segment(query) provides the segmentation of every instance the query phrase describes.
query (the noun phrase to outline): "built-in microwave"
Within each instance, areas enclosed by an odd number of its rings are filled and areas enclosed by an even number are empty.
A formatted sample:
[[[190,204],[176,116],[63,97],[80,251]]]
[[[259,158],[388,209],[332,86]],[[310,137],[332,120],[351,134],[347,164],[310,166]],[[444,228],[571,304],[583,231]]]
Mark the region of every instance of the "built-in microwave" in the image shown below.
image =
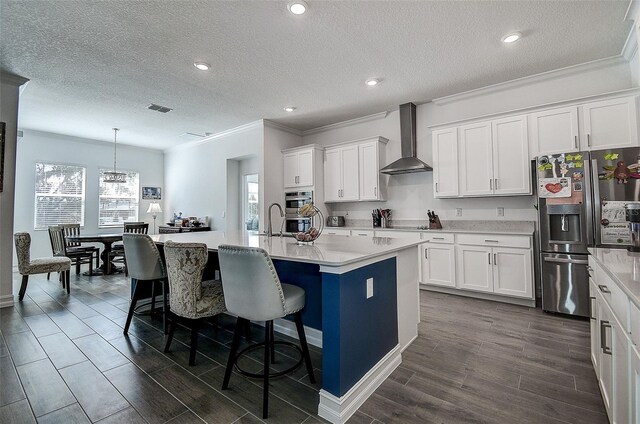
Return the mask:
[[[312,226],[313,222],[312,218],[300,216],[298,213],[299,208],[305,205],[313,202],[313,191],[300,191],[298,192],[285,192],[285,231],[290,233],[305,232],[309,230]]]

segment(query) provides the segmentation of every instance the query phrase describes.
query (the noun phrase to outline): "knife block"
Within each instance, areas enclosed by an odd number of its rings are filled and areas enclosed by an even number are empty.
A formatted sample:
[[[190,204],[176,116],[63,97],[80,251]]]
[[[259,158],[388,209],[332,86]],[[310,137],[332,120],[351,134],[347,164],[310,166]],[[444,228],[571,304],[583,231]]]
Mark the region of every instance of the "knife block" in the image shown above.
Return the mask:
[[[429,229],[442,229],[442,225],[438,216],[436,215],[434,220],[433,221],[433,222],[430,221],[429,225]]]

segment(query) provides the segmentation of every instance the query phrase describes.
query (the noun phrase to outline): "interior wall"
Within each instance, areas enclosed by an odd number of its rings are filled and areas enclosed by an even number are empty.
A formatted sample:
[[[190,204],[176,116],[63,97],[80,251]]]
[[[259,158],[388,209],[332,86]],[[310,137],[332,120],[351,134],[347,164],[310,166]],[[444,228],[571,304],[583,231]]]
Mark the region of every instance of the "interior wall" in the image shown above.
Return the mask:
[[[432,164],[431,137],[430,126],[554,102],[594,95],[633,87],[630,65],[624,60],[616,60],[586,69],[577,69],[574,73],[561,72],[505,85],[500,89],[440,105],[431,102],[417,106],[417,156],[428,164]],[[463,199],[433,199],[433,173],[421,173],[391,176],[388,185],[388,198],[386,202],[356,202],[328,205],[333,214],[347,214],[350,219],[369,219],[373,208],[393,208],[393,218],[397,220],[426,220],[426,210],[436,210],[442,219],[461,219],[466,220],[485,219],[536,220],[536,212],[533,206],[533,196],[522,196]],[[386,160],[389,164],[400,157],[400,136],[399,113],[396,109],[383,118],[347,125],[303,136],[303,144],[327,145],[379,135],[389,139],[386,149]],[[505,218],[497,218],[497,207],[505,207]],[[462,209],[462,217],[455,217],[457,207]]]
[[[19,94],[19,86],[27,81],[21,77],[9,76],[2,74],[0,78],[0,121],[5,123],[5,138],[3,182],[3,189],[0,195],[0,307],[9,307],[13,305],[13,287],[12,282],[14,241],[13,237],[14,229],[14,209],[16,189],[15,181],[16,167],[17,132]]]
[[[242,230],[246,229],[245,224],[244,207],[245,185],[244,176],[254,174],[259,174],[260,165],[257,156],[252,156],[238,161],[238,175],[237,179],[238,189],[238,200],[237,205],[238,209],[237,213],[238,225],[238,229]],[[258,177],[259,190],[263,191],[263,185]],[[262,208],[263,204],[258,206]]]
[[[32,236],[32,257],[51,256],[51,249],[47,230],[34,230],[35,192],[35,163],[40,162],[78,165],[86,167],[84,233],[108,233],[114,230],[107,228],[98,228],[98,217],[99,195],[98,190],[99,168],[113,168],[113,143],[29,130],[23,130],[24,135],[18,142],[16,182],[16,195],[14,223],[16,231],[29,231]],[[164,198],[167,194],[163,187],[164,175],[164,155],[162,151],[126,145],[118,143],[117,164],[119,170],[131,170],[139,172],[140,191],[145,186],[161,187],[163,199],[159,201],[161,208],[166,211]],[[139,220],[149,223],[152,231],[153,221],[152,215],[146,213],[151,200],[139,200]],[[156,226],[165,222],[161,213],[156,219]]]
[[[229,177],[228,169],[229,159],[237,161],[248,156],[255,156],[259,164],[262,164],[264,134],[263,125],[261,121],[205,141],[175,148],[165,151],[165,185],[167,194],[165,214],[170,217],[173,212],[183,211],[183,216],[208,216],[213,230],[225,230],[237,227],[237,211],[226,211],[230,204],[227,191],[230,182],[233,187],[238,175],[237,171]],[[263,181],[263,169],[258,169],[259,179]],[[260,201],[264,204],[262,195]],[[229,215],[233,216],[229,222]],[[263,222],[261,213],[260,221]],[[234,204],[238,204],[237,198]]]

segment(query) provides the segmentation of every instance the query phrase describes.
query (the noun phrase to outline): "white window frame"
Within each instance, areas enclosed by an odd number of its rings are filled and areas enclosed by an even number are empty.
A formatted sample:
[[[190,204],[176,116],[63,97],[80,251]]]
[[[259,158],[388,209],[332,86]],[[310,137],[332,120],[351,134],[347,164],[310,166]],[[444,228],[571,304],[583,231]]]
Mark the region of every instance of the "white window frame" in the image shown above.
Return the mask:
[[[98,228],[114,228],[123,226],[123,222],[128,222],[126,221],[109,224],[101,224],[100,218],[101,214],[101,210],[100,208],[102,197],[126,199],[134,199],[138,202],[136,204],[135,217],[133,221],[139,221],[141,195],[140,190],[140,172],[137,170],[132,170],[118,169],[119,172],[123,172],[129,174],[133,173],[137,174],[138,181],[136,190],[135,191],[135,197],[128,197],[122,196],[118,197],[108,196],[102,196],[100,193],[101,184],[127,184],[125,183],[103,183],[104,174],[102,173],[114,170],[109,168],[100,167],[98,170],[98,205],[97,222]]]
[[[44,231],[48,230],[49,226],[64,223],[75,223],[80,224],[81,227],[84,227],[86,204],[86,190],[87,170],[85,166],[77,164],[53,162],[41,160],[34,161],[34,204],[33,227],[35,231]],[[37,179],[36,172],[38,164],[45,166],[64,166],[82,169],[82,185],[80,194],[55,194],[37,193]],[[80,222],[72,222],[64,219],[60,222],[55,222],[47,223],[43,227],[38,227],[38,222],[37,218],[38,212],[38,197],[54,197],[81,198],[81,203]]]

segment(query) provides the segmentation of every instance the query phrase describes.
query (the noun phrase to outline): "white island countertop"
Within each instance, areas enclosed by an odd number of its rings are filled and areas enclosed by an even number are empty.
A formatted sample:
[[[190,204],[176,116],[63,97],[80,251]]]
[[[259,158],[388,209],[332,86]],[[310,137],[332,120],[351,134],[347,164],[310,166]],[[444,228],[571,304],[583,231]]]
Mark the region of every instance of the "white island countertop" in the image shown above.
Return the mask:
[[[602,268],[620,287],[637,307],[640,308],[640,253],[635,253],[629,252],[625,249],[593,248],[588,248],[589,252]]]
[[[321,235],[313,245],[298,245],[294,238],[274,236],[269,238],[263,235],[252,234],[240,231],[208,231],[198,232],[151,235],[154,242],[163,243],[169,240],[177,242],[192,242],[205,243],[209,250],[216,251],[219,245],[224,244],[263,248],[274,259],[317,264],[332,267],[340,267],[374,259],[380,257],[381,260],[391,254],[421,244],[424,240],[416,240],[382,237],[361,238],[333,235]]]

